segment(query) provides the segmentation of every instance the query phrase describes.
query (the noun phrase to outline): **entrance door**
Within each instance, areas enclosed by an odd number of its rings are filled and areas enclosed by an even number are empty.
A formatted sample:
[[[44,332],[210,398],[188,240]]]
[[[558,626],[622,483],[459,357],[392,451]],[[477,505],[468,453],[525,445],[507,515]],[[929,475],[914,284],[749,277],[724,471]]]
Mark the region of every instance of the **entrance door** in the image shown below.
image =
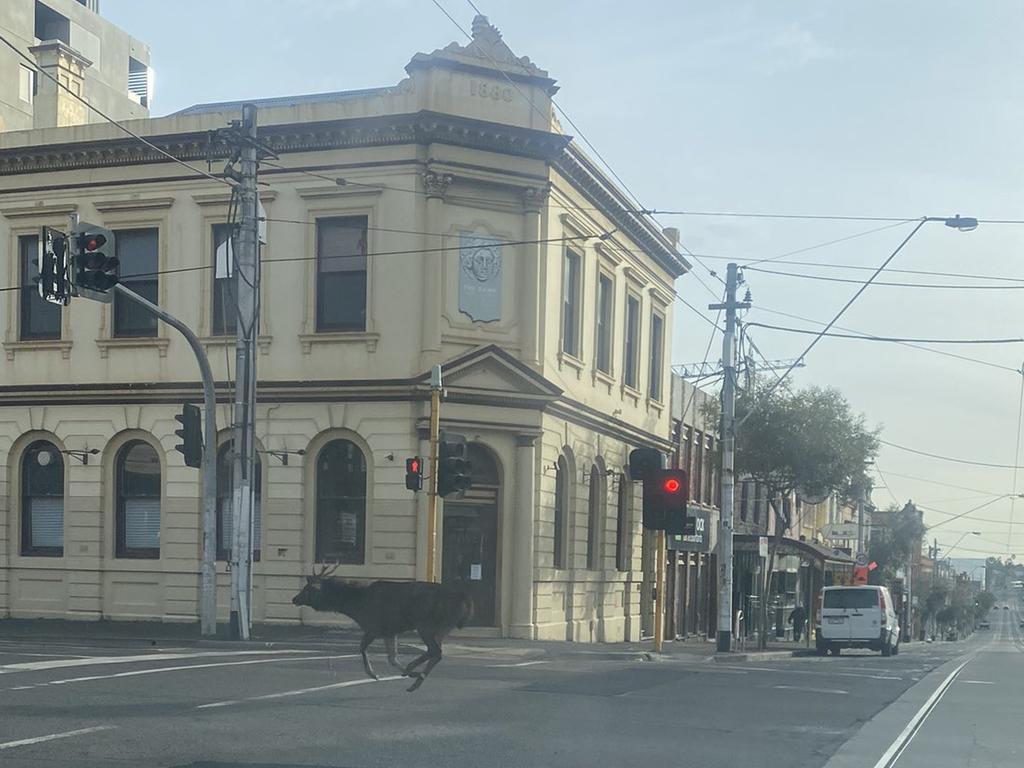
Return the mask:
[[[456,585],[468,591],[474,603],[474,609],[469,624],[475,626],[495,626],[495,605],[497,546],[497,518],[495,505],[457,502],[445,502],[444,509],[442,551],[442,581],[446,584]]]

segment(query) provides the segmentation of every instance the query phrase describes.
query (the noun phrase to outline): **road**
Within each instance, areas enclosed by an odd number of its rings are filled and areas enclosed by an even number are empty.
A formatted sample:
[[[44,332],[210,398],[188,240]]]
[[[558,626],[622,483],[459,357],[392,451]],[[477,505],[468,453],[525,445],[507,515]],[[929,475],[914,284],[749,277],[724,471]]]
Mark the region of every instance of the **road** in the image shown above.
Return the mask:
[[[367,680],[353,646],[256,648],[176,646],[145,647],[128,641],[0,639],[0,764],[6,766],[260,766],[452,766],[620,766],[637,761],[700,766],[819,766],[849,758],[858,766],[873,766],[910,720],[905,699],[930,695],[953,667],[970,658],[899,758],[899,766],[1017,765],[1012,742],[1021,709],[1009,699],[1012,690],[1023,690],[1021,644],[1014,611],[1000,611],[991,630],[962,643],[910,644],[895,658],[850,651],[837,658],[805,658],[731,663],[684,653],[659,662],[602,654],[596,646],[568,646],[564,654],[538,653],[457,638],[445,644],[446,657],[419,691],[406,694],[403,679]],[[857,739],[867,725],[885,731],[884,739]],[[373,660],[382,677],[390,672],[378,646]],[[407,645],[400,650],[407,660],[416,650]]]

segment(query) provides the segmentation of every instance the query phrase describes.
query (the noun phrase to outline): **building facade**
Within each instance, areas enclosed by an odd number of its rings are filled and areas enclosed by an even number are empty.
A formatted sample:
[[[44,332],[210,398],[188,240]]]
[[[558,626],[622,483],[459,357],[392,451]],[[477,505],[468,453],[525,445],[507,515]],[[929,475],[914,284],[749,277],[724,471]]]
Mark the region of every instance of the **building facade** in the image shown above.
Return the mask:
[[[0,35],[18,50],[0,45],[0,132],[57,127],[101,122],[103,118],[82,100],[116,120],[147,118],[152,99],[153,80],[148,47],[100,16],[98,0],[5,0],[0,5]],[[59,80],[59,86],[39,70]]]
[[[469,439],[474,482],[466,497],[443,502],[439,538],[442,578],[472,588],[480,631],[520,637],[601,641],[639,638],[642,572],[638,488],[624,474],[629,450],[642,445],[670,451],[668,350],[676,279],[688,269],[671,238],[631,211],[629,201],[551,118],[555,81],[528,59],[515,56],[493,26],[478,16],[471,42],[412,57],[405,80],[389,88],[257,101],[260,141],[278,155],[260,169],[267,243],[262,247],[256,428],[259,458],[252,615],[257,622],[321,622],[328,619],[289,602],[315,563],[340,562],[336,575],[356,579],[426,577],[426,497],[404,488],[404,457],[428,454],[429,370],[440,363],[446,390],[440,424]],[[2,615],[196,621],[200,554],[200,477],[175,450],[175,417],[184,402],[201,402],[196,363],[182,338],[117,298],[110,306],[77,298],[67,310],[44,304],[28,289],[0,292],[6,362],[0,375],[0,607]],[[218,383],[219,549],[230,541],[229,460],[234,336],[231,254],[232,192],[102,124],[8,133],[0,153],[0,241],[8,251],[6,285],[29,285],[39,226],[65,227],[70,213],[115,230],[123,282],[188,323],[202,338]],[[240,116],[241,103],[202,105],[132,126],[162,149],[205,168],[209,132]],[[223,550],[218,567],[220,617],[227,617],[229,579]]]

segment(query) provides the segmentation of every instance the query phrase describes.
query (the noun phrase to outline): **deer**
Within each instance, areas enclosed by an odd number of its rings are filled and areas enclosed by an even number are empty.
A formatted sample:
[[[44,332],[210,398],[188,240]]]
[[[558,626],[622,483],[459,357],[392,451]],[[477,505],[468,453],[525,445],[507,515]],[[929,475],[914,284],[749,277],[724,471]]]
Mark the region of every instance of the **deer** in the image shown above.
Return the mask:
[[[415,692],[442,658],[442,639],[455,628],[463,628],[472,614],[473,606],[471,597],[465,592],[452,586],[432,582],[379,580],[368,584],[351,583],[332,576],[338,565],[328,566],[306,577],[306,585],[292,599],[293,605],[310,607],[317,611],[341,613],[354,620],[363,632],[359,648],[366,674],[372,679],[380,680],[368,658],[367,649],[377,637],[383,638],[389,664],[400,671],[403,676],[417,678],[406,691]],[[427,650],[403,668],[397,657],[397,638],[400,633],[416,630]]]

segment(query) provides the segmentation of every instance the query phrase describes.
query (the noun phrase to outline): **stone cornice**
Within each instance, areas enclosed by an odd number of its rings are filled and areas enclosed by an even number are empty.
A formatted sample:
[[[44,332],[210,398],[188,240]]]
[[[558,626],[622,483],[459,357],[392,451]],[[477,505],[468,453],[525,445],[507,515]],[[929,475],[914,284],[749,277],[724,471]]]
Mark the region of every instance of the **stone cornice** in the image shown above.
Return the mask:
[[[418,113],[309,123],[270,125],[260,128],[259,139],[279,154],[362,147],[441,143],[548,160],[558,156],[569,142],[569,137],[542,131],[476,120],[426,111]],[[0,149],[0,176],[69,170],[167,163],[171,161],[151,148],[129,137],[72,143],[38,145]],[[147,136],[148,141],[179,159],[187,161],[205,161],[212,148],[215,158],[224,150],[208,143],[209,134],[203,130],[185,133]]]
[[[575,146],[568,146],[553,162],[554,167],[569,181],[586,196],[613,222],[646,252],[674,278],[689,270],[692,266],[670,246],[665,238],[652,226],[630,211],[635,206],[623,197],[595,166]]]

